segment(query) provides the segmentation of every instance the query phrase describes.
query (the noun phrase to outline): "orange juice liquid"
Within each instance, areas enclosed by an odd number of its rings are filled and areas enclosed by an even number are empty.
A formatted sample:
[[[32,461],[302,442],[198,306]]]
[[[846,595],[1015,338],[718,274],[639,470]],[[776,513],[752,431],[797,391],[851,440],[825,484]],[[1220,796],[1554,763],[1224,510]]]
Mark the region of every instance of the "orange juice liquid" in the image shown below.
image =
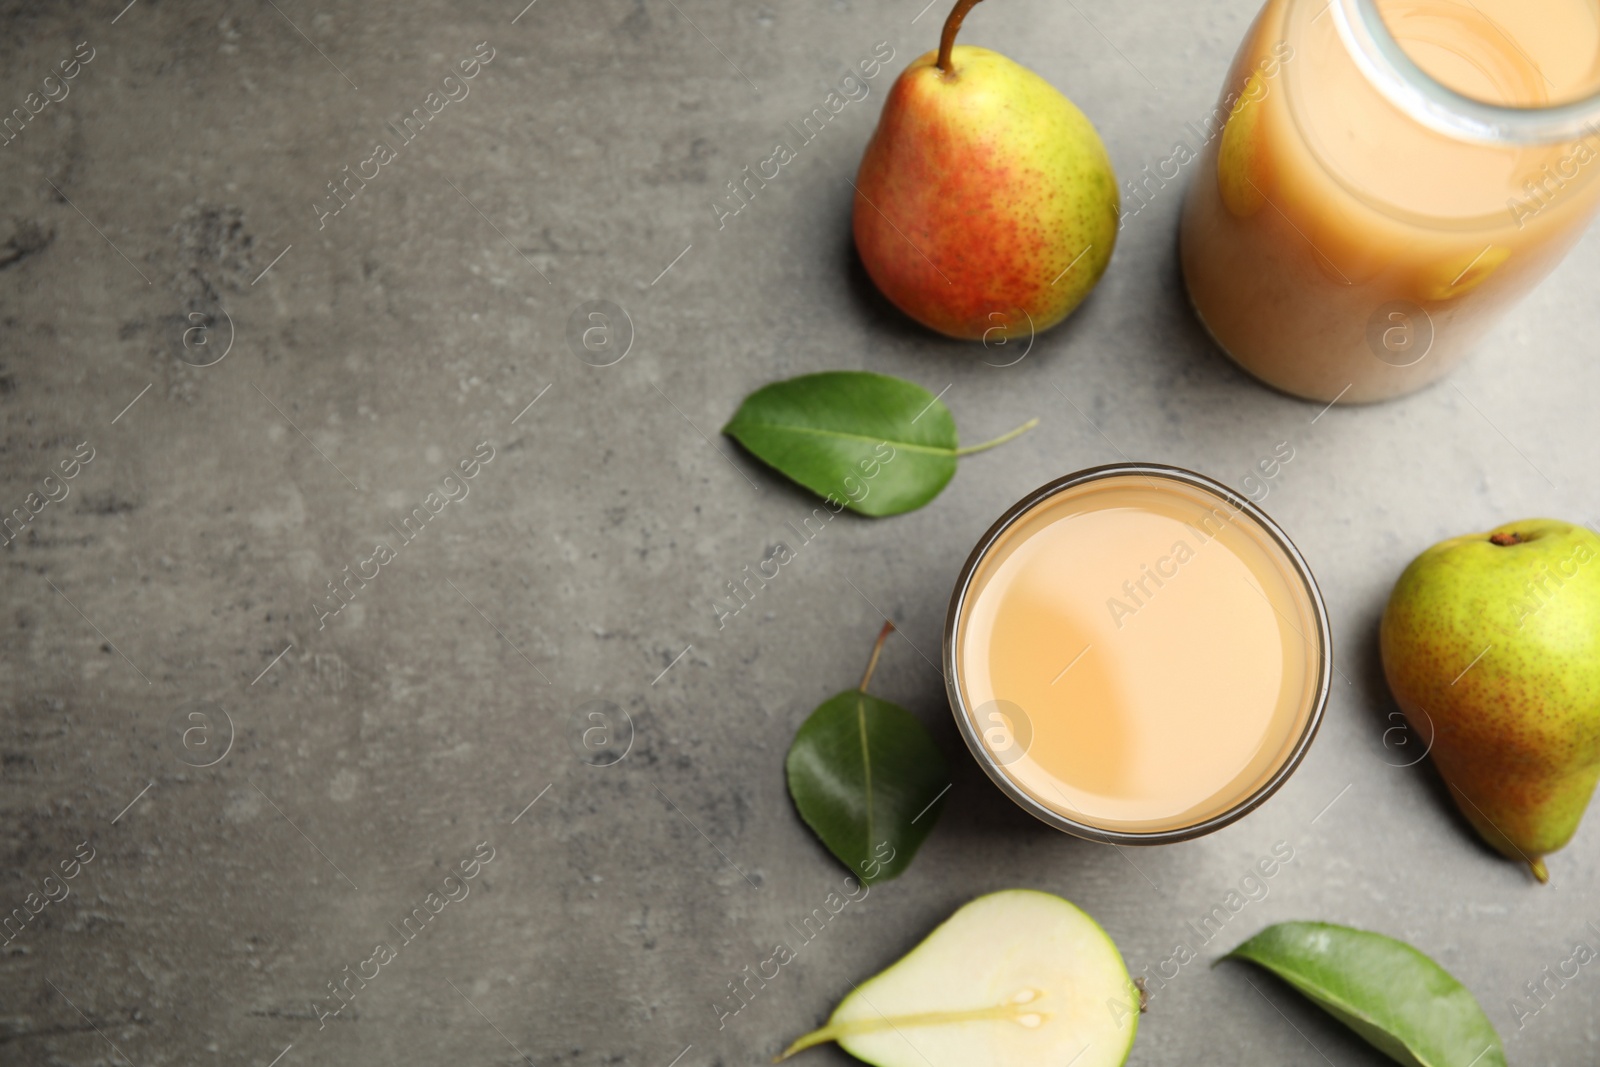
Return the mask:
[[[1270,0],[1257,18],[1230,72],[1219,107],[1204,127],[1210,134],[1187,195],[1180,233],[1182,267],[1195,310],[1220,345],[1247,370],[1280,389],[1316,400],[1368,401],[1410,392],[1447,372],[1503,311],[1549,272],[1586,227],[1600,194],[1600,131],[1565,144],[1522,146],[1468,142],[1423,126],[1381,93],[1355,65],[1323,0]],[[1404,52],[1434,80],[1461,94],[1489,104],[1535,109],[1580,99],[1600,88],[1600,0],[1377,0],[1385,23]]]
[[[1316,706],[1321,668],[1318,623],[1310,593],[1278,543],[1255,521],[1208,492],[1168,478],[1117,474],[1065,490],[1036,505],[1003,533],[974,570],[956,630],[956,675],[972,727],[1011,781],[1040,804],[1077,823],[1106,830],[1140,833],[1181,829],[1220,815],[1254,794],[1288,759]]]

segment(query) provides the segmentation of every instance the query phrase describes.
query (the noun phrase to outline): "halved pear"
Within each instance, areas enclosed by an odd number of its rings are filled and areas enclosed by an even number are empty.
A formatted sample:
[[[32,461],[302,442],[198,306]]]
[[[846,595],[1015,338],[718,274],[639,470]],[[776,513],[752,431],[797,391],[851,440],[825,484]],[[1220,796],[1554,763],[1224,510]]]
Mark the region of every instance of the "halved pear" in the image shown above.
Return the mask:
[[[1260,72],[1255,72],[1247,79],[1244,90],[1236,101],[1224,126],[1217,157],[1218,188],[1225,205],[1232,214],[1242,218],[1254,215],[1267,204],[1264,188],[1268,181],[1266,158],[1259,148],[1260,135],[1258,131],[1262,98],[1267,90]]]
[[[779,1059],[831,1039],[857,1058],[880,1067],[1120,1067],[1126,1061],[1136,1033],[1141,998],[1113,941],[1089,915],[1059,896],[1032,890],[1007,890],[980,897],[963,906],[897,963],[860,985],[840,1003],[824,1027],[795,1041]]]
[[[1511,251],[1508,247],[1489,244],[1478,250],[1469,251],[1442,260],[1420,274],[1417,285],[1420,298],[1429,301],[1445,301],[1461,295],[1477,287],[1509,258]]]

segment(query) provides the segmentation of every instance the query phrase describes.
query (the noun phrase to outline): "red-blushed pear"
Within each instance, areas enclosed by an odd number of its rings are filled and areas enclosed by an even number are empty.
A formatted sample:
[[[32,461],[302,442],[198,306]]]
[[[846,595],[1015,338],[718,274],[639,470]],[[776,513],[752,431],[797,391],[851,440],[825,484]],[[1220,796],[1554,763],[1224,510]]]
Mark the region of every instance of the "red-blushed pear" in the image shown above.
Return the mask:
[[[855,242],[867,271],[887,298],[916,321],[952,337],[989,340],[1030,335],[1060,322],[1087,296],[1109,264],[1118,230],[1119,198],[1114,172],[1098,133],[1079,109],[1037,74],[1001,55],[982,48],[953,44],[965,14],[980,0],[958,0],[944,26],[939,50],[912,61],[891,89],[857,176],[853,220]]]
[[[1541,883],[1549,879],[1543,857],[1565,846],[1576,830],[1600,777],[1600,537],[1586,528],[1551,519],[1531,519],[1440,542],[1419,555],[1399,577],[1380,623],[1380,648],[1387,681],[1409,723],[1426,744],[1459,809],[1484,840],[1507,857],[1526,863]]]

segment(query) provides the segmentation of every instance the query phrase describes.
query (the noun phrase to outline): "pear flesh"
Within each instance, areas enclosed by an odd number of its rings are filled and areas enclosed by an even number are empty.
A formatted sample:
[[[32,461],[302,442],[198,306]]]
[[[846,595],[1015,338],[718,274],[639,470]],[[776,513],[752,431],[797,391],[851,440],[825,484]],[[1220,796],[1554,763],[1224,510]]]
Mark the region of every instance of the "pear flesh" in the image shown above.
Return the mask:
[[[1542,883],[1549,877],[1543,857],[1569,843],[1600,779],[1600,537],[1586,528],[1551,519],[1529,519],[1439,543],[1415,558],[1398,580],[1380,623],[1380,644],[1385,675],[1399,706],[1443,777],[1459,809],[1484,840],[1507,857],[1525,863]]]
[[[1091,917],[1063,898],[1034,890],[1008,890],[980,897],[959,909],[904,958],[859,986],[839,1004],[826,1026],[794,1042],[783,1056],[832,1040],[854,1056],[879,1067],[1120,1067],[1127,1059],[1137,1028],[1141,998],[1112,939]]]

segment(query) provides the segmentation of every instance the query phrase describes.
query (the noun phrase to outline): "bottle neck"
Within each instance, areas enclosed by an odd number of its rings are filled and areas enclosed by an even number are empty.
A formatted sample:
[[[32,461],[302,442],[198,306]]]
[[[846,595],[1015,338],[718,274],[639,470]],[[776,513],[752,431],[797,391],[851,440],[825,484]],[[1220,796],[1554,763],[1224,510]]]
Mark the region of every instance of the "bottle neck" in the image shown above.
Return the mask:
[[[1503,145],[1538,145],[1573,141],[1600,133],[1600,90],[1571,101],[1542,106],[1503,106],[1465,96],[1430,76],[1404,50],[1387,27],[1376,0],[1327,0],[1327,10],[1343,43],[1361,72],[1389,101],[1419,123],[1448,136],[1472,142]],[[1516,43],[1506,36],[1507,45],[1515,49]]]

